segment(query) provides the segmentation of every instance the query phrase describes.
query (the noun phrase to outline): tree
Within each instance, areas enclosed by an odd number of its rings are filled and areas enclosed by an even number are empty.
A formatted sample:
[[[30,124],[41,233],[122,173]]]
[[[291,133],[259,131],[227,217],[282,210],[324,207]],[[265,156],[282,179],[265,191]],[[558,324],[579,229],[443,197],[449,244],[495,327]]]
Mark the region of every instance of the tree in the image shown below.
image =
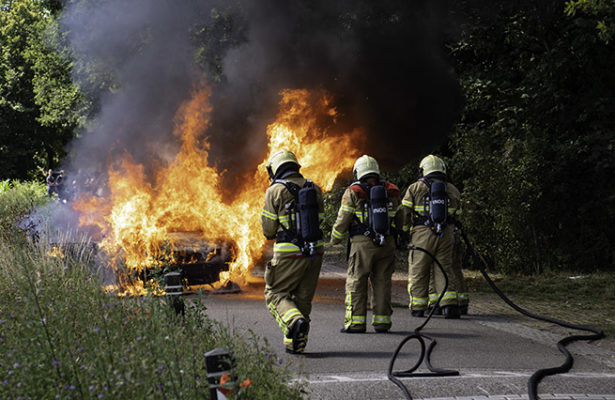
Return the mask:
[[[583,270],[613,267],[615,257],[611,244],[615,239],[615,160],[613,149],[615,142],[615,79],[612,73],[615,63],[615,49],[603,32],[595,29],[603,16],[588,12],[579,5],[587,2],[569,2],[565,10],[561,1],[529,2],[520,1],[513,5],[500,5],[495,13],[488,13],[479,7],[470,10],[468,23],[460,40],[451,47],[467,101],[466,108],[450,142],[456,181],[462,181],[467,201],[466,224],[481,247],[500,269],[529,272],[561,268]],[[600,2],[604,15],[614,15],[615,3]]]
[[[74,129],[83,123],[85,105],[78,88],[73,85],[70,74],[71,66],[68,56],[60,52],[62,38],[52,13],[58,11],[57,2],[30,0],[4,0],[0,7],[0,178],[31,178],[45,170],[56,166],[64,155],[64,147],[72,137]]]

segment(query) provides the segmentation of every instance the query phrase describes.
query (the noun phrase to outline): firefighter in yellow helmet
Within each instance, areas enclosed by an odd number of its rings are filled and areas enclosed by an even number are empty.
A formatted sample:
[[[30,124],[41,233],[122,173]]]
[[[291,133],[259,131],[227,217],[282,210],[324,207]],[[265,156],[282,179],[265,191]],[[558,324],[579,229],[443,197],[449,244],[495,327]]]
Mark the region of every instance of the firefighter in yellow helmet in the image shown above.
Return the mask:
[[[400,202],[400,190],[394,184],[381,180],[378,162],[372,157],[364,155],[356,160],[353,170],[355,181],[344,192],[337,218],[332,230],[331,244],[340,244],[344,234],[348,231],[350,238],[345,302],[346,308],[344,326],[341,331],[347,333],[362,333],[366,331],[366,324],[368,292],[368,280],[372,284],[372,324],[376,332],[387,332],[391,327],[391,316],[392,312],[391,297],[392,274],[394,269],[394,260],[395,240],[392,234],[395,225],[393,221]]]
[[[280,150],[271,155],[267,169],[272,182],[265,194],[265,205],[262,212],[261,221],[263,233],[267,239],[276,239],[272,260],[268,263],[265,273],[265,300],[269,310],[283,331],[285,350],[290,353],[302,353],[307,345],[312,302],[321,267],[324,250],[321,231],[319,225],[324,216],[324,205],[321,189],[310,181],[305,179],[299,172],[300,166],[294,154],[287,150]]]
[[[459,285],[453,268],[454,256],[454,218],[460,214],[461,199],[459,190],[451,183],[447,182],[446,165],[439,157],[428,155],[419,164],[419,180],[411,185],[405,193],[400,210],[402,217],[402,230],[412,234],[411,244],[424,249],[433,254],[442,265],[448,277],[449,283],[440,304],[445,318],[455,319],[460,317],[458,293]],[[429,282],[433,269],[436,294],[441,294],[444,287],[444,278],[439,268],[433,265],[432,259],[422,251],[412,249],[409,254],[409,293],[411,314],[416,317],[423,317],[429,302]]]

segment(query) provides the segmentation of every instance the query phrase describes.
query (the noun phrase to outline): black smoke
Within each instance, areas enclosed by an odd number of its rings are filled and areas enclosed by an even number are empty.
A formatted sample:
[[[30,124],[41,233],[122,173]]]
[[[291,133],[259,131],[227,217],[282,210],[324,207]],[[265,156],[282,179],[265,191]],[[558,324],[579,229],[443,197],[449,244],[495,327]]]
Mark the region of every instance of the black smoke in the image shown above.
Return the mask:
[[[250,172],[261,161],[266,149],[265,130],[276,114],[280,91],[285,88],[325,89],[332,94],[340,115],[335,131],[342,132],[360,128],[368,135],[365,152],[376,157],[386,169],[397,167],[443,143],[457,115],[461,102],[459,85],[445,55],[444,39],[451,30],[451,19],[445,3],[429,1],[305,0],[183,1],[163,0],[80,0],[67,5],[62,21],[75,56],[75,74],[82,87],[90,93],[96,113],[88,128],[75,143],[70,155],[74,168],[99,169],[118,155],[130,154],[134,160],[150,168],[170,160],[177,151],[177,139],[173,135],[173,118],[180,104],[189,97],[193,87],[204,78],[212,87],[213,114],[208,132],[212,159],[232,179]]]

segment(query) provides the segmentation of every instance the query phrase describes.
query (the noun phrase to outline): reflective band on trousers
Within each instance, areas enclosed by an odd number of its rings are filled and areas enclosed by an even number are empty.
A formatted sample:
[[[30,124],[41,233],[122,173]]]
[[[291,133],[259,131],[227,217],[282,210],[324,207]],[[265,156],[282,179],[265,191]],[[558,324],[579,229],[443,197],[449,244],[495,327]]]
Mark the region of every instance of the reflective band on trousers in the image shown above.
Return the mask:
[[[288,335],[289,331],[287,325],[279,315],[275,309],[275,308],[272,303],[268,303],[268,308],[270,312],[278,323],[279,327],[282,329],[284,336]]]
[[[405,200],[402,200],[402,205],[410,208],[413,208],[413,202]]]
[[[373,315],[372,325],[373,324],[391,324],[391,316],[387,315]]]
[[[443,297],[442,300],[457,299],[457,292],[455,291],[448,291],[446,292],[445,292]]]
[[[294,317],[298,315],[302,315],[300,311],[296,308],[293,308],[289,310],[282,316],[282,320],[286,323],[284,324],[288,325],[288,322]]]
[[[424,298],[412,297],[411,300],[411,304],[414,305],[426,305],[428,302],[428,298]]]

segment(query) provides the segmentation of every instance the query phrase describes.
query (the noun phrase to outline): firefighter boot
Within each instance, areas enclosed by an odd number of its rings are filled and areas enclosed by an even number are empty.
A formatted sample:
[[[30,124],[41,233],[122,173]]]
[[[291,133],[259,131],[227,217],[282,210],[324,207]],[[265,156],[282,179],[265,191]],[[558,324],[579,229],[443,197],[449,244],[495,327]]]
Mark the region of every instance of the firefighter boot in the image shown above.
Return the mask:
[[[307,341],[309,329],[309,323],[303,318],[298,318],[291,326],[288,333],[285,338],[286,352],[292,354],[303,353],[304,350],[307,344]]]
[[[460,310],[458,306],[454,305],[450,305],[442,307],[442,311],[445,319],[459,319],[460,317]]]

